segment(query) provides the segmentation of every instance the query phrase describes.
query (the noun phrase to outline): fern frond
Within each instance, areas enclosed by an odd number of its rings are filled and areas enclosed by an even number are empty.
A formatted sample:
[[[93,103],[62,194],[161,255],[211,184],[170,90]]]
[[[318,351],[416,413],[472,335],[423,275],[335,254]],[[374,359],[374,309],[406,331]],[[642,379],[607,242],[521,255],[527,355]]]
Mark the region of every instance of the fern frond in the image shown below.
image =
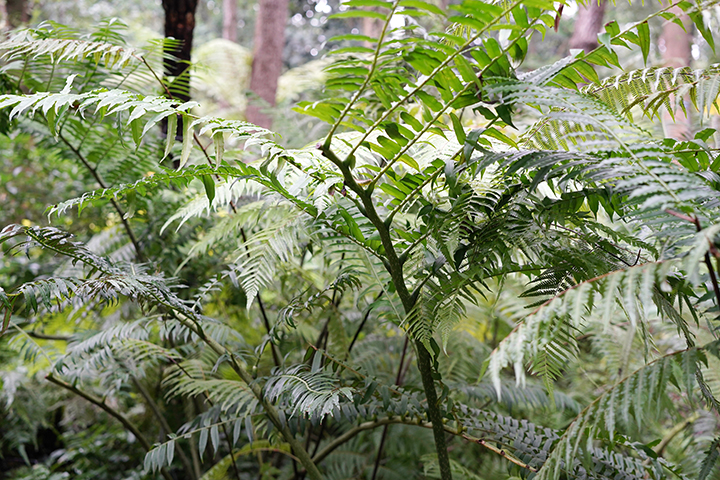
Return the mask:
[[[0,44],[0,49],[5,51],[3,56],[8,62],[27,57],[36,57],[44,55],[50,56],[55,62],[76,61],[92,58],[97,63],[102,62],[105,68],[125,68],[132,61],[138,61],[139,51],[133,48],[113,43],[94,41],[86,41],[75,39],[44,38],[37,38],[37,31],[25,30],[14,34],[10,39]]]
[[[228,182],[222,181],[215,184],[215,196],[212,202],[209,201],[207,195],[197,195],[166,220],[161,229],[161,234],[171,224],[177,220],[181,220],[176,228],[177,232],[184,224],[192,218],[199,217],[212,210],[221,211],[233,204],[237,207],[242,206],[237,211],[254,208],[248,204],[254,204],[259,208],[259,204],[253,201],[259,196],[260,192],[258,188],[253,188],[255,184],[248,182]],[[241,206],[238,200],[244,197],[249,197],[251,201]],[[222,221],[231,221],[222,219]]]
[[[616,311],[616,304],[621,305],[626,316],[633,326],[642,320],[643,309],[653,305],[653,285],[663,283],[671,268],[678,262],[666,261],[625,268],[579,284],[567,290],[542,305],[513,330],[499,345],[491,356],[488,370],[499,394],[501,389],[500,372],[505,366],[513,364],[518,384],[523,384],[525,380],[525,363],[528,358],[533,358],[546,348],[555,348],[559,345],[551,346],[567,326],[578,328],[584,328],[585,323],[594,319],[590,312],[599,311],[597,316],[603,324],[610,322]]]
[[[713,470],[717,462],[720,457],[720,437],[713,440],[705,454],[702,464],[701,470],[697,480],[706,480]]]
[[[299,216],[292,210],[285,208],[272,209],[273,217],[278,214],[279,218],[274,218],[274,222],[250,237],[239,246],[237,252],[238,256],[233,270],[237,276],[237,280],[247,295],[247,308],[249,309],[254,299],[260,290],[274,281],[277,266],[281,263],[288,262],[292,256],[298,252],[301,244],[307,241],[307,237],[304,226],[306,218]]]
[[[239,381],[219,378],[212,378],[216,375],[209,371],[205,371],[203,367],[191,361],[180,363],[168,370],[163,381],[163,387],[167,389],[166,398],[181,397],[207,397],[225,413],[229,412],[236,416],[254,415],[259,403],[247,385]]]
[[[347,387],[339,387],[331,374],[321,370],[309,371],[307,365],[297,365],[270,377],[264,387],[265,394],[270,401],[281,401],[295,415],[316,415],[322,418],[328,415],[332,415],[340,406],[340,401],[343,397],[349,400],[353,399],[352,390]]]
[[[604,104],[613,107],[617,113],[627,116],[630,121],[633,121],[631,109],[635,106],[641,106],[643,114],[652,119],[663,108],[672,113],[681,111],[687,115],[687,108],[681,99],[689,97],[693,105],[704,119],[709,116],[714,105],[717,109],[716,101],[720,90],[720,69],[717,64],[693,71],[688,68],[654,67],[627,72],[605,79],[600,84],[587,86],[583,91],[600,99]]]
[[[559,440],[548,459],[538,473],[538,479],[560,479],[561,471],[577,464],[577,455],[583,441],[605,434],[612,443],[618,424],[636,422],[639,426],[646,415],[661,408],[669,383],[690,391],[695,383],[695,374],[699,363],[705,361],[704,348],[692,348],[666,355],[645,366],[626,377],[596,399],[578,415]],[[717,349],[717,346],[710,345],[706,348]]]

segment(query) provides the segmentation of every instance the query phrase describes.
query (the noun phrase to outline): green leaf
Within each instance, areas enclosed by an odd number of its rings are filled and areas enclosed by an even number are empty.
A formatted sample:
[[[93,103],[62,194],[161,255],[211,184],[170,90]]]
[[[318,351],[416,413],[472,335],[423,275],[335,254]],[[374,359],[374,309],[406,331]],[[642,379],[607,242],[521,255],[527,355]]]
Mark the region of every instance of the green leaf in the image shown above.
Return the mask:
[[[132,218],[135,214],[137,202],[136,199],[137,195],[135,190],[131,190],[127,192],[126,198],[127,204],[127,209],[124,215],[123,219],[127,219]]]
[[[6,306],[5,309],[2,326],[2,329],[0,329],[0,336],[2,336],[8,328],[10,320],[12,313],[12,307],[10,307]]]
[[[443,16],[446,14],[438,7],[430,3],[420,0],[402,0],[399,2],[399,6],[404,7],[410,7],[428,11],[428,12]]]
[[[341,215],[345,221],[351,235],[357,240],[362,243],[365,239],[357,223],[353,217],[345,209],[341,209],[340,212]]]
[[[328,41],[329,42],[355,41],[359,41],[371,43],[375,42],[377,39],[366,35],[354,34],[346,34],[342,35],[332,36]]]
[[[202,175],[201,179],[205,189],[206,195],[208,199],[209,205],[211,205],[215,197],[215,181],[211,175]]]
[[[142,122],[140,118],[136,118],[130,122],[132,138],[137,150],[140,146],[142,139]]]
[[[513,140],[500,131],[494,128],[490,128],[482,132],[486,135],[494,138],[512,147],[517,149],[518,147],[517,143]]]
[[[437,112],[443,109],[443,105],[433,96],[423,91],[419,91],[415,94],[423,104],[427,106],[431,111]]]
[[[648,22],[642,22],[637,27],[638,37],[645,65],[647,61],[650,49],[650,32]]]
[[[448,159],[445,163],[444,172],[446,182],[451,192],[456,189],[457,181],[457,173],[455,169],[455,163],[452,159]]]
[[[378,12],[366,10],[348,10],[348,11],[336,13],[329,16],[328,18],[333,19],[360,18],[372,18],[376,19],[385,20],[387,15]]]
[[[452,121],[454,131],[456,135],[457,140],[460,145],[464,144],[466,139],[466,134],[464,128],[461,123],[458,117],[454,113],[450,113],[450,117]]]
[[[224,151],[224,133],[221,131],[217,131],[213,133],[213,138],[215,150],[215,164],[216,168],[221,165]]]
[[[612,51],[611,41],[611,37],[609,33],[608,32],[604,32],[599,34],[598,35],[598,41],[600,44],[605,46],[608,50]]]
[[[369,7],[392,8],[393,3],[391,2],[379,0],[348,0],[347,2],[343,2],[343,5],[350,7],[361,7],[365,6]]]
[[[57,128],[56,124],[57,114],[55,107],[50,107],[45,114],[47,122],[48,128],[53,136],[57,136]]]
[[[169,154],[175,142],[175,138],[177,133],[177,114],[172,114],[167,117],[167,130],[165,146],[164,154],[161,160],[164,160]]]
[[[194,131],[191,118],[188,114],[183,114],[182,116],[184,132],[183,135],[183,140],[181,157],[180,164],[179,168],[182,169],[187,163],[192,149],[194,138]]]
[[[417,132],[421,131],[423,129],[423,125],[413,116],[405,112],[401,112],[401,119]]]

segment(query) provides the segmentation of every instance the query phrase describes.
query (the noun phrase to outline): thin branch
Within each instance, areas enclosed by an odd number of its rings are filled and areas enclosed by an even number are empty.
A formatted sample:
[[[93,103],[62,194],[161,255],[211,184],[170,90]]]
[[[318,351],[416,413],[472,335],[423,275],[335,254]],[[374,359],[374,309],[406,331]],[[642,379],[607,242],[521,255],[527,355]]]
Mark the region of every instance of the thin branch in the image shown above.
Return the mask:
[[[463,434],[462,437],[467,440],[478,444],[492,451],[505,458],[512,463],[523,468],[528,470],[532,472],[537,472],[537,469],[534,468],[514,457],[509,455],[506,451],[500,448],[494,446],[485,440],[483,439],[477,439],[468,435]]]
[[[212,338],[207,336],[194,319],[187,318],[175,311],[177,320],[197,335],[216,353],[220,355],[226,355],[229,359],[230,366],[250,389],[259,402],[267,416],[291,447],[295,455],[304,466],[312,480],[322,480],[322,476],[316,465],[307,451],[301,443],[293,434],[286,423],[282,421],[277,409],[264,395],[261,387],[241,363],[235,354]]]
[[[365,324],[369,318],[369,317],[372,310],[369,305],[368,308],[364,316],[355,333],[346,353],[346,359],[351,352]],[[377,302],[381,298],[385,292],[384,290],[381,290],[379,294],[374,298],[373,303]]]
[[[432,424],[411,419],[394,416],[392,417],[379,419],[376,421],[365,422],[349,430],[335,439],[319,452],[313,459],[317,463],[319,463],[329,456],[333,451],[356,436],[363,431],[375,429],[380,426],[387,426],[393,424],[401,424],[426,428],[432,428]],[[447,425],[443,425],[444,432],[459,436],[468,441],[480,445],[489,450],[505,458],[512,463],[531,472],[535,472],[538,470],[508,454],[508,452],[493,445],[484,439],[472,436],[464,432],[454,429]]]
[[[313,457],[313,460],[316,464],[321,462],[336,449],[354,437],[362,431],[369,430],[385,425],[396,423],[401,423],[398,417],[392,417],[390,418],[383,418],[376,421],[366,422],[350,429],[346,432],[335,439]]]
[[[384,446],[388,433],[389,425],[384,425],[380,442],[374,464],[371,480],[375,480],[376,479]],[[396,376],[396,380],[395,384],[399,386],[401,385],[402,381],[405,360],[409,342],[409,336],[406,334],[402,352],[402,353]]]
[[[666,448],[671,441],[680,433],[686,428],[692,424],[700,418],[700,414],[695,413],[682,422],[673,427],[662,439],[655,447],[653,450],[658,456],[662,456]]]
[[[173,432],[158,405],[147,390],[135,376],[131,375],[130,377],[133,383],[150,408],[162,428],[167,435]],[[191,463],[181,446],[178,444],[176,450],[184,469],[189,474],[194,473]]]
[[[96,397],[91,394],[87,393],[68,383],[55,377],[50,373],[45,377],[48,381],[57,385],[69,391],[95,405],[120,422],[126,430],[128,430],[138,441],[147,453],[152,449],[152,446],[139,430],[121,413],[107,405],[105,401]],[[163,467],[160,472],[166,480],[173,480],[168,471]]]
[[[123,210],[114,198],[110,198],[111,203],[120,217],[123,226],[134,247],[138,259],[142,262],[146,261],[139,243],[125,216],[125,212]],[[60,133],[58,137],[77,157],[80,161],[92,175],[101,188],[107,189],[108,187],[98,173],[96,169],[92,167],[88,161],[84,157],[80,151],[76,148]]]
[[[40,332],[32,331],[26,331],[25,333],[29,336],[37,339],[44,340],[57,341],[68,342],[72,340],[71,336],[56,335],[46,334]]]

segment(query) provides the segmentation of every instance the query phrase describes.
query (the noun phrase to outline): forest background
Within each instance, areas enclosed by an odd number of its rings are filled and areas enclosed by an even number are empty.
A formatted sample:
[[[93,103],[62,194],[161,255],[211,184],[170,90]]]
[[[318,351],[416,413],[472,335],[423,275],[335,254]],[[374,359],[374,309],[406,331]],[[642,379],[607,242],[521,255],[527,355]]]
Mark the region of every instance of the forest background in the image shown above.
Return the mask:
[[[116,478],[720,478],[717,341],[719,299],[711,258],[717,258],[718,78],[713,37],[718,31],[717,7],[711,1],[674,8],[658,3],[580,5],[524,2],[537,13],[540,34],[491,33],[501,50],[495,58],[488,39],[479,44],[491,57],[462,84],[477,82],[475,103],[453,108],[436,65],[388,41],[406,63],[397,70],[389,57],[380,90],[415,68],[414,80],[437,82],[389,128],[378,120],[394,143],[368,136],[373,146],[334,161],[355,139],[364,114],[349,109],[340,116],[332,89],[345,90],[345,98],[366,86],[341,83],[383,50],[375,41],[394,29],[430,40],[446,56],[478,23],[453,23],[443,12],[455,10],[473,19],[472,2],[405,2],[408,13],[387,13],[388,3],[261,0],[260,1],[6,1],[1,92],[5,97],[0,137],[0,292],[5,303],[0,343],[0,479]],[[597,137],[563,143],[561,134],[531,147],[554,157],[494,160],[509,172],[485,186],[480,180],[490,165],[473,156],[494,148],[500,157],[536,141],[524,132],[537,132],[560,107],[483,81],[481,72],[513,81],[535,71],[558,75],[579,49],[587,53],[618,50],[552,86],[581,92],[612,107],[613,120],[602,128],[639,129],[638,145],[657,141],[654,153],[706,183],[672,179],[687,205],[636,203],[615,177],[554,173],[550,167],[593,157],[615,159],[615,147],[597,147]],[[127,77],[130,91],[172,99],[146,129],[120,127],[103,112],[57,97],[51,107],[9,102],[44,91],[98,94],[119,76],[102,52],[72,51],[61,42],[104,42],[120,49],[146,45],[147,71]],[[379,211],[399,216],[407,225],[386,233],[412,253],[410,276],[435,324],[416,319],[426,315],[405,302],[380,223],[376,225],[364,201],[364,181],[354,181],[356,163],[385,174],[410,140],[417,147],[385,187]],[[517,339],[518,326],[545,315],[543,308],[567,301],[568,322],[537,327],[538,349]],[[363,105],[366,125],[395,109],[377,88]],[[468,261],[475,243],[503,244],[478,274]],[[11,28],[34,27],[28,39],[60,41],[44,51],[13,43]],[[186,129],[192,119],[242,120],[264,128],[212,121],[196,134]],[[312,216],[322,189],[329,205],[326,224]],[[586,126],[605,111],[588,109],[567,121]],[[522,26],[515,10],[482,14]],[[524,216],[538,221],[531,227],[493,215]],[[336,176],[308,150],[321,152],[339,172]],[[290,164],[307,175],[299,179],[281,174]],[[246,177],[261,178],[262,190],[238,183]],[[142,297],[148,284],[167,298]],[[52,224],[87,245],[71,244]],[[123,98],[108,99],[109,111],[119,110]],[[446,32],[445,44],[426,32]],[[648,212],[658,210],[671,220],[658,220]],[[75,280],[43,287],[63,277]]]

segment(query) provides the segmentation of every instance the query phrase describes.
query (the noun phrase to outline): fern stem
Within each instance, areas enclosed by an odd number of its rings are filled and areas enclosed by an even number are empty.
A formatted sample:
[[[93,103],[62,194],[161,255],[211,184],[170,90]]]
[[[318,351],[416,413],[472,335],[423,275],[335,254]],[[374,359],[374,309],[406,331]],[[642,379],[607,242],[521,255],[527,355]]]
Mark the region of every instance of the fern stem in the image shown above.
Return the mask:
[[[395,0],[386,18],[380,35],[378,39],[376,48],[373,57],[371,66],[363,83],[353,97],[348,103],[332,126],[325,140],[324,145],[329,148],[334,134],[339,127],[343,119],[368,86],[372,77],[376,70],[382,44],[392,17],[399,5],[399,0]],[[348,157],[355,151],[353,150]]]
[[[263,321],[265,327],[267,332],[269,336],[272,329],[264,306],[263,302],[259,293],[256,296],[256,297]],[[282,358],[277,345],[271,339],[270,341],[272,357],[274,362],[277,367],[281,366],[282,362],[281,358]]]
[[[715,270],[712,264],[709,254],[706,252],[704,256],[704,262],[708,269],[711,282],[716,299],[716,305],[720,308],[720,286],[718,285],[718,281]]]
[[[415,305],[415,301],[404,281],[403,265],[398,256],[394,246],[388,225],[381,219],[372,200],[373,184],[364,190],[354,179],[348,163],[340,161],[328,146],[321,147],[323,155],[335,164],[341,171],[345,180],[345,184],[358,195],[363,204],[365,210],[363,214],[373,225],[378,233],[385,252],[383,262],[393,281],[397,294],[401,301],[406,313],[410,313]],[[442,415],[435,388],[433,374],[433,369],[430,354],[421,342],[415,341],[417,352],[417,365],[420,372],[426,397],[428,404],[427,408],[428,416],[433,425],[433,429],[435,444],[441,476],[441,480],[452,480],[448,454],[442,421]]]
[[[658,456],[662,456],[666,448],[671,441],[680,433],[686,428],[692,424],[700,418],[700,415],[696,412],[682,422],[673,427],[662,439],[659,444],[655,446],[654,451]]]
[[[50,373],[45,377],[48,381],[65,389],[95,405],[120,422],[126,430],[128,430],[138,441],[147,453],[152,449],[152,446],[139,430],[121,413],[107,405],[105,401],[85,392],[66,382],[55,377]],[[163,467],[160,472],[166,480],[174,480],[167,470]]]
[[[47,334],[39,332],[31,331],[26,331],[27,335],[33,338],[44,340],[57,341],[66,342],[70,341],[72,337],[68,336]]]
[[[357,329],[349,346],[346,353],[345,359],[347,359],[352,351],[353,348],[369,317],[372,310],[370,306],[369,306],[360,324]],[[384,290],[381,290],[379,294],[375,298],[372,303],[374,303],[380,299],[384,293]]]
[[[704,262],[708,270],[711,281],[716,299],[716,306],[720,309],[720,286],[718,285],[718,281],[715,270],[712,264],[710,257],[709,252],[706,252],[704,256]],[[698,233],[703,229],[701,225],[698,217],[692,219]],[[715,246],[709,238],[708,239],[709,246],[711,250],[715,250]]]
[[[712,264],[709,253],[707,251],[704,256],[704,262],[708,270],[711,282],[716,299],[716,305],[720,308],[720,288],[716,274],[715,269]],[[692,223],[695,227],[697,232],[701,232],[703,228],[698,217],[696,216],[690,216],[670,209],[666,209],[665,212],[679,219]],[[711,251],[716,250],[714,245],[709,238],[708,240]],[[720,260],[718,260],[719,264]]]

